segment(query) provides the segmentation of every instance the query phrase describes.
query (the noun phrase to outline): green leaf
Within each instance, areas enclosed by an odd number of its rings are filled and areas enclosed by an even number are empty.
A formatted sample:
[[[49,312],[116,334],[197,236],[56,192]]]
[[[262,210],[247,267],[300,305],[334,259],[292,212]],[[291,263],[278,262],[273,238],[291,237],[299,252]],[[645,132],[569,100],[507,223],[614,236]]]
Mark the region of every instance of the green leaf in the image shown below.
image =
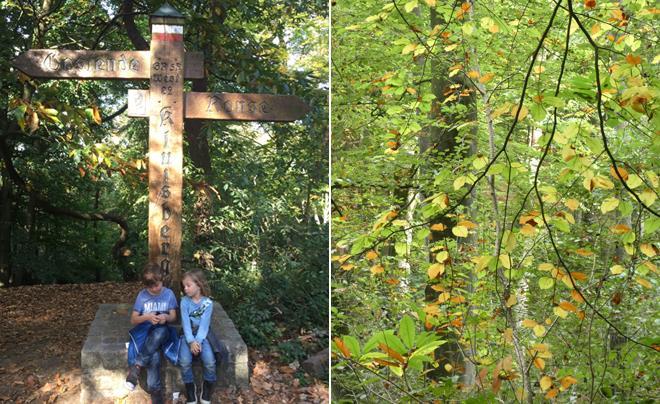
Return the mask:
[[[341,337],[343,341],[346,346],[350,351],[352,355],[356,357],[361,355],[360,346],[359,341],[354,337],[350,335],[345,335]]]
[[[407,253],[407,246],[406,242],[396,242],[395,245],[395,251],[398,256],[405,256]]]
[[[418,5],[418,1],[416,0],[412,0],[404,5],[404,10],[409,13],[413,11]]]
[[[533,119],[537,122],[539,122],[543,120],[546,116],[546,111],[544,107],[540,104],[536,103],[532,103],[530,107],[530,111]]]
[[[415,324],[413,319],[410,316],[406,315],[401,319],[399,326],[399,335],[402,341],[409,350],[413,347],[415,339]]]
[[[432,341],[419,348],[413,352],[410,356],[411,360],[414,357],[423,356],[428,354],[432,352],[438,347],[446,343],[446,341],[442,340],[435,340],[437,341]]]
[[[538,282],[541,289],[548,289],[552,288],[554,284],[554,280],[552,278],[546,277],[541,277]]]

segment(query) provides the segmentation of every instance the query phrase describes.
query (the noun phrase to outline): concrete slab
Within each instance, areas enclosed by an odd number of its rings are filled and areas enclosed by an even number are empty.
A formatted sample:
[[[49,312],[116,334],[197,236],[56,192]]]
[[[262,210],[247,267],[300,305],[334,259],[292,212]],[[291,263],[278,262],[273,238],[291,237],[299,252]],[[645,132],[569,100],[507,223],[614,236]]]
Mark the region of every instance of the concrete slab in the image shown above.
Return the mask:
[[[132,327],[129,320],[132,304],[101,304],[91,325],[81,352],[81,403],[112,403],[119,399],[124,399],[124,404],[149,402],[146,392],[146,372],[142,372],[140,386],[130,393],[124,386],[127,369],[127,352],[128,332]],[[215,334],[227,347],[229,352],[217,368],[219,386],[235,385],[241,387],[247,387],[249,383],[248,352],[245,344],[235,327],[220,304],[215,301],[211,326]],[[179,368],[171,364],[164,358],[162,360],[161,375],[166,391],[166,397],[172,397],[173,392],[184,392]],[[201,380],[201,362],[195,360],[194,371],[196,380]],[[180,329],[180,324],[174,326]]]

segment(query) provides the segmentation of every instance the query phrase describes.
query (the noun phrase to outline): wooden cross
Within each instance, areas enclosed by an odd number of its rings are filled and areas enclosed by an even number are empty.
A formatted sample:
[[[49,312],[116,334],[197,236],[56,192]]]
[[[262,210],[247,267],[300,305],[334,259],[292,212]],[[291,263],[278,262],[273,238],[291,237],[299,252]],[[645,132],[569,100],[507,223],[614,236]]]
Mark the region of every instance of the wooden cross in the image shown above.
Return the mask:
[[[18,56],[13,62],[14,67],[34,78],[65,79],[100,79],[149,80],[150,90],[129,90],[128,115],[132,117],[149,117],[149,262],[158,264],[165,276],[165,282],[179,295],[181,278],[182,202],[182,165],[183,161],[182,140],[184,118],[248,121],[293,121],[301,118],[310,110],[298,97],[257,94],[183,92],[184,79],[200,79],[204,77],[203,54],[199,52],[184,52],[183,31],[184,16],[166,3],[150,17],[151,42],[149,51],[118,51],[30,50]]]

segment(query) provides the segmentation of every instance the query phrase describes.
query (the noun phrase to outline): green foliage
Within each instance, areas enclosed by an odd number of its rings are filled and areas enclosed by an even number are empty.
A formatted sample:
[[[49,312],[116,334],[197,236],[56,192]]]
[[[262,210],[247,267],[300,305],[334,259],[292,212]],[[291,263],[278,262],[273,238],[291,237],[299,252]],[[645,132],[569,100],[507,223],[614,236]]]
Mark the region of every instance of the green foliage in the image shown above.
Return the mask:
[[[657,346],[644,341],[657,335],[657,194],[660,189],[656,162],[658,154],[658,59],[652,49],[657,37],[657,11],[648,1],[597,1],[549,3],[491,2],[445,2],[425,1],[338,3],[333,9],[333,215],[332,325],[334,361],[333,384],[336,400],[362,401],[381,396],[381,401],[539,402],[544,398],[559,401],[645,401],[658,394],[653,381],[642,376],[657,373]],[[420,330],[435,332],[446,341],[417,373],[409,363],[412,319]],[[390,350],[373,348],[374,336],[391,336]],[[364,346],[376,350],[365,358]]]

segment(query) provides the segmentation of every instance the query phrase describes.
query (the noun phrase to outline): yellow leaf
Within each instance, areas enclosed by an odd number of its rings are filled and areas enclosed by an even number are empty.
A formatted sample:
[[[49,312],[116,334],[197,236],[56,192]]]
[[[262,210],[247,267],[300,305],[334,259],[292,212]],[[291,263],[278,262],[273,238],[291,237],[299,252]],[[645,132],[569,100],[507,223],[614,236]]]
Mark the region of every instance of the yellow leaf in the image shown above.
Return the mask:
[[[568,314],[565,310],[558,306],[555,306],[553,309],[554,314],[558,316],[558,317],[565,318],[569,315]]]
[[[509,269],[511,268],[511,263],[510,258],[508,254],[503,254],[499,256],[499,261],[504,268]]]
[[[380,274],[384,272],[384,268],[382,265],[378,264],[373,266],[370,268],[371,273],[374,275]]]
[[[355,266],[354,264],[350,264],[346,263],[348,264],[342,264],[340,268],[345,271],[347,271],[351,270],[355,268]]]
[[[569,199],[564,202],[564,203],[570,210],[574,211],[579,207],[580,203],[578,200],[574,199]]]
[[[467,73],[467,76],[472,79],[476,79],[480,77],[480,75],[478,71],[472,70]]]
[[[416,43],[412,43],[407,45],[406,45],[403,49],[401,54],[404,55],[413,52],[418,46],[418,44]]]
[[[438,315],[439,313],[439,308],[437,304],[429,304],[424,307],[425,314],[433,316],[434,315]]]
[[[427,272],[430,279],[434,279],[435,278],[439,275],[443,274],[445,270],[445,266],[442,264],[438,263],[434,264],[429,267]]]
[[[483,75],[479,80],[480,83],[485,84],[489,82],[494,78],[495,74],[493,73],[487,73]]]
[[[425,0],[426,4],[430,7],[435,7],[436,5],[436,0]]]
[[[610,272],[614,275],[617,275],[623,273],[625,269],[623,266],[619,265],[615,265],[610,268]]]
[[[445,302],[450,299],[450,293],[448,292],[444,292],[440,294],[439,295],[437,301],[440,305],[441,304]]]
[[[635,278],[635,281],[642,286],[648,289],[651,289],[652,287],[651,283],[647,280],[638,276],[638,277]]]
[[[608,179],[602,176],[599,175],[593,178],[594,182],[595,180],[595,185],[598,187],[605,189],[612,189],[614,188],[614,184]]]
[[[517,299],[515,294],[511,294],[508,299],[507,299],[505,304],[508,309],[517,303]]]
[[[539,324],[534,320],[530,319],[524,319],[522,322],[523,327],[530,328],[532,328]]]
[[[478,227],[477,224],[474,223],[467,220],[464,220],[457,223],[458,226],[462,226],[467,228],[470,229],[474,229]]]
[[[611,226],[610,229],[612,233],[617,234],[623,234],[627,233],[631,231],[631,228],[625,224],[616,224],[618,225]]]
[[[444,263],[449,257],[449,252],[447,251],[442,251],[438,253],[437,253],[435,257],[436,261],[440,263]]]
[[[610,174],[614,179],[619,180],[619,178],[617,175],[617,170],[621,177],[624,181],[628,181],[629,177],[629,175],[626,169],[622,167],[617,167],[617,169],[615,172],[614,166],[610,166]]]
[[[528,108],[523,105],[518,115],[518,121],[522,121],[528,114]],[[514,105],[511,110],[511,114],[515,119],[515,117],[518,112],[518,106]]]
[[[466,227],[462,226],[456,226],[452,228],[452,232],[455,236],[460,237],[468,237],[468,230]]]
[[[378,258],[378,254],[376,251],[372,250],[371,250],[367,252],[365,256],[368,260],[373,260],[377,258]]]
[[[443,231],[447,228],[444,224],[440,223],[435,223],[437,224],[434,224],[429,228],[433,231]]]
[[[648,206],[652,206],[656,199],[656,195],[655,192],[650,189],[646,189],[640,193],[639,196],[640,200],[645,204]]]
[[[595,180],[592,178],[585,178],[583,181],[583,186],[590,192],[592,192],[596,185]]]
[[[587,275],[585,273],[576,271],[572,271],[574,272],[570,272],[571,275],[574,280],[579,281],[583,281],[587,279]]]
[[[643,253],[647,256],[652,258],[656,256],[656,250],[654,246],[650,244],[646,243],[642,243],[639,247],[642,252]]]
[[[553,268],[554,270],[554,265],[550,263],[541,263],[543,264],[539,264],[538,269],[541,271],[551,271]]]
[[[503,336],[504,340],[508,343],[512,343],[513,341],[513,332],[512,328],[508,327],[510,328],[505,329],[503,333]]]
[[[617,208],[620,202],[618,198],[613,197],[612,197],[605,199],[602,203],[600,209],[604,214]]]
[[[570,376],[566,376],[562,378],[561,378],[559,382],[560,382],[562,391],[568,389],[571,385],[576,384],[577,384],[577,380],[574,377]]]
[[[538,357],[537,356],[534,360],[534,366],[541,370],[543,370],[545,366],[545,361],[542,359]]]
[[[633,189],[643,184],[643,182],[641,178],[636,174],[630,174],[628,179],[625,183],[632,189]]]
[[[540,382],[540,386],[543,392],[549,389],[552,385],[552,378],[546,375],[545,375],[541,378]]]
[[[534,236],[535,234],[535,228],[532,226],[528,224],[525,224],[521,227],[520,232],[523,234],[527,236]]]
[[[545,67],[538,65],[533,68],[533,72],[536,74],[540,74],[545,71]]]
[[[453,368],[451,364],[448,363],[444,365],[444,369],[448,372],[451,372]]]
[[[475,269],[476,271],[480,271],[486,267],[490,262],[492,258],[491,256],[478,256],[480,257],[475,257],[470,260],[476,264]]]
[[[542,337],[545,333],[545,328],[543,325],[537,324],[534,328],[533,326],[533,331],[534,335],[538,337]]]
[[[93,119],[95,123],[100,125],[102,121],[101,115],[100,114],[100,110],[98,106],[93,106],[92,111]]]

